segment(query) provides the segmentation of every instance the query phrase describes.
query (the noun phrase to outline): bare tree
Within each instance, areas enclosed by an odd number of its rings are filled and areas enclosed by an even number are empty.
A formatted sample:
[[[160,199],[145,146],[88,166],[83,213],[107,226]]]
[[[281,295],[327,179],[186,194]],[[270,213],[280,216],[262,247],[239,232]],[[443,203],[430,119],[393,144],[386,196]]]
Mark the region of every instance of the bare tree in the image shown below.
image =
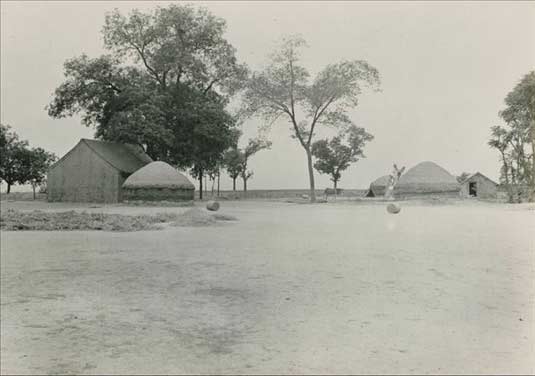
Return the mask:
[[[394,189],[398,182],[401,176],[405,169],[403,166],[400,170],[394,162],[392,173],[390,174],[389,181],[387,187],[385,191],[384,198],[388,200],[393,199],[395,199],[393,195]]]
[[[245,111],[248,115],[256,114],[272,124],[282,115],[291,123],[292,137],[296,138],[305,152],[307,159],[311,201],[315,202],[315,193],[314,172],[312,160],[312,144],[315,130],[319,126],[329,126],[341,128],[351,126],[352,122],[347,114],[349,110],[357,106],[362,84],[377,89],[380,81],[378,71],[364,60],[344,61],[329,65],[319,72],[312,82],[308,82],[309,74],[307,70],[299,64],[299,50],[307,44],[302,38],[293,36],[282,41],[281,47],[271,55],[266,69],[260,72],[253,73],[244,97]]]

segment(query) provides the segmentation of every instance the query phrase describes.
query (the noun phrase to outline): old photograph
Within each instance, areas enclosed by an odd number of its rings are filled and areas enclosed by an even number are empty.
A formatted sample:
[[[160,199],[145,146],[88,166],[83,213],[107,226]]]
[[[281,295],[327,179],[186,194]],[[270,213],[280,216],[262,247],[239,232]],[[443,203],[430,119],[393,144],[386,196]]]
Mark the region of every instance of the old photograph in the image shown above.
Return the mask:
[[[41,1],[1,0],[0,187],[0,375],[168,375],[259,374],[305,375],[535,374],[535,1]]]

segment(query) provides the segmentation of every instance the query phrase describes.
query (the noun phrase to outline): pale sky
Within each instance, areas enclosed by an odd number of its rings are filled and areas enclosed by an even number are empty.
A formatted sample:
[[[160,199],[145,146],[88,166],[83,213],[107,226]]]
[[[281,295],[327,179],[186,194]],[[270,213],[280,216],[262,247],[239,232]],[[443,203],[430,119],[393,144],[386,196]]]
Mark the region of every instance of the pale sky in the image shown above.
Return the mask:
[[[367,158],[359,161],[343,174],[339,186],[346,189],[367,187],[372,180],[390,172],[392,162],[411,167],[421,161],[432,160],[454,174],[479,171],[493,179],[498,179],[498,154],[487,146],[490,127],[501,123],[497,113],[503,108],[503,98],[524,75],[535,68],[535,2],[304,2],[214,2],[199,3],[227,21],[227,39],[236,47],[239,58],[254,70],[261,68],[277,40],[283,35],[300,33],[310,45],[303,53],[303,63],[313,74],[326,65],[345,59],[364,59],[378,69],[382,79],[382,92],[363,92],[359,105],[351,114],[353,120],[376,137],[364,150]],[[168,4],[164,2],[99,2],[65,1],[57,2],[1,1],[1,122],[12,126],[18,134],[33,146],[39,146],[62,156],[82,138],[92,138],[94,130],[83,127],[78,117],[57,120],[49,117],[45,110],[55,88],[63,82],[63,61],[84,53],[95,58],[104,52],[101,34],[105,13],[116,7],[125,13],[135,8],[148,9]],[[272,149],[258,154],[249,162],[256,175],[248,182],[249,189],[308,188],[305,154],[296,141],[290,138],[289,124],[282,121],[273,126],[269,136],[273,143]],[[251,120],[245,124],[245,137],[254,136],[261,121]],[[327,176],[316,174],[316,187],[332,186]],[[231,187],[230,177],[222,177],[222,189]]]

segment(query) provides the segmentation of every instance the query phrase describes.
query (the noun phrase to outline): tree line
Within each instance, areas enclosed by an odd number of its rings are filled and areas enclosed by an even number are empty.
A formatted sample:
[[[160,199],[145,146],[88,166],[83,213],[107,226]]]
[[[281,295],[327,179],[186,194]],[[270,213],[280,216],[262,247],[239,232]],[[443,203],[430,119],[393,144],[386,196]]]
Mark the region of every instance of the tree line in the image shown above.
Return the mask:
[[[209,177],[213,184],[224,169],[230,177],[235,191],[237,178],[242,180],[244,192],[253,173],[248,166],[249,159],[259,151],[271,148],[271,142],[262,137],[252,138],[240,149],[241,127],[247,119],[254,117],[263,120],[265,129],[284,122],[290,125],[290,134],[303,151],[306,161],[311,201],[315,201],[315,170],[330,177],[336,190],[343,171],[364,156],[363,149],[374,137],[352,121],[348,112],[358,105],[358,99],[365,89],[379,91],[380,79],[378,70],[364,60],[347,60],[329,64],[313,78],[301,61],[301,52],[308,44],[299,36],[287,36],[269,56],[264,69],[254,72],[237,59],[235,47],[225,38],[226,22],[201,7],[174,4],[145,12],[135,10],[126,16],[116,10],[106,15],[102,32],[106,54],[95,58],[84,55],[67,60],[64,64],[64,81],[55,90],[52,101],[46,107],[50,117],[59,118],[81,115],[83,125],[94,128],[96,139],[141,145],[153,160],[162,160],[180,169],[188,169],[198,181],[201,199],[203,194],[203,178]],[[505,98],[506,108],[499,113],[505,124],[492,127],[489,145],[498,150],[502,164],[500,181],[507,189],[509,201],[516,201],[525,192],[531,202],[535,199],[535,88],[535,73],[530,71]],[[2,126],[2,168],[0,178],[6,181],[9,190],[12,184],[42,180],[35,171],[28,164],[50,163],[53,158],[42,149],[30,149],[6,126]],[[317,133],[322,129],[336,132],[332,138],[317,139]],[[236,98],[239,103],[237,111],[229,111],[229,103]]]
[[[523,197],[527,197],[528,202],[535,202],[535,77],[535,71],[531,71],[523,77],[520,81],[505,98],[505,108],[498,113],[505,124],[491,127],[491,137],[488,142],[489,146],[497,150],[501,159],[500,180],[501,184],[505,186],[509,202],[521,202]]]
[[[36,188],[45,181],[48,168],[57,159],[55,155],[39,147],[30,148],[28,142],[20,139],[16,132],[15,133],[9,125],[0,124],[0,179],[4,181],[7,185],[7,193],[10,193],[11,187],[15,184],[31,184],[33,189],[34,199]]]
[[[218,177],[222,168],[226,169],[235,184],[238,178],[242,179],[245,191],[252,174],[247,165],[249,158],[259,151],[270,147],[269,140],[251,139],[243,149],[238,147],[240,127],[249,117],[259,117],[272,124],[282,116],[292,125],[292,133],[304,150],[307,158],[311,201],[315,200],[313,165],[313,148],[315,132],[319,127],[332,127],[343,133],[356,128],[346,112],[357,105],[357,99],[363,86],[378,88],[379,78],[377,70],[364,61],[345,61],[328,66],[309,83],[309,72],[299,63],[299,51],[307,44],[299,37],[288,37],[271,56],[266,70],[252,73],[245,64],[238,61],[236,50],[225,37],[226,22],[200,7],[175,4],[146,12],[135,10],[126,16],[116,10],[106,15],[102,33],[107,54],[94,58],[84,55],[67,60],[64,65],[65,80],[55,91],[47,110],[50,117],[59,118],[80,114],[84,125],[95,128],[95,138],[141,145],[154,160],[163,160],[178,168],[188,169],[198,181],[202,199],[203,176]],[[364,154],[352,152],[333,170],[318,163],[318,171],[330,174],[337,183],[344,166]],[[337,141],[331,144],[316,147],[315,155],[319,158],[327,157],[328,149],[335,153],[328,157],[339,156]],[[241,95],[239,110],[230,112],[228,103]],[[361,132],[363,144],[371,139]]]

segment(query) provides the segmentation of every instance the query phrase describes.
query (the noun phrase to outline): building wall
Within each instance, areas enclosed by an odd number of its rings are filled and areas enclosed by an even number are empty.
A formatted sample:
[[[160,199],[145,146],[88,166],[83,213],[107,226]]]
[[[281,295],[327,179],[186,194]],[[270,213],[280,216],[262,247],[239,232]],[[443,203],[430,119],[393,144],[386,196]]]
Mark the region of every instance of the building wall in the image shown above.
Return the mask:
[[[461,186],[460,196],[465,197],[470,197],[469,192],[469,182],[476,182],[476,190],[478,198],[486,199],[497,198],[497,188],[495,184],[487,179],[479,175],[477,175],[465,181]]]
[[[49,170],[47,179],[48,201],[87,202],[117,203],[120,199],[120,188],[124,180],[119,171],[110,165],[93,152],[85,143],[80,143],[61,160]]]
[[[175,189],[163,188],[123,188],[122,192],[124,201],[190,201],[194,200],[194,190]]]

